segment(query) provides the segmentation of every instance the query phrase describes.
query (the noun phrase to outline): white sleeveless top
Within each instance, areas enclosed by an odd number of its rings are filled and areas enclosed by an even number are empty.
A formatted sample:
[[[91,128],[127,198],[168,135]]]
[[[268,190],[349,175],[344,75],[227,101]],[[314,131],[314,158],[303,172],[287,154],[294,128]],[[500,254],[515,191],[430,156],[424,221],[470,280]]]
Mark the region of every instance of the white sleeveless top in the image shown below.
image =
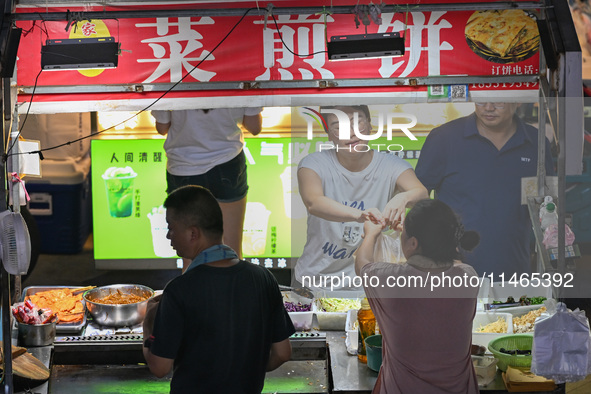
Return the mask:
[[[382,211],[387,203],[395,194],[396,181],[402,172],[412,168],[409,163],[391,153],[374,151],[371,163],[363,171],[353,172],[346,169],[339,163],[334,150],[311,153],[300,162],[298,168],[308,168],[319,174],[325,196],[345,205],[363,210],[374,207]],[[295,278],[302,283],[302,276],[330,276],[335,275],[340,278],[344,276],[353,279],[355,275],[353,254],[361,243],[364,223],[350,222],[333,222],[308,214],[307,223],[307,239],[304,249],[295,266]],[[342,283],[336,290],[349,289],[348,283]],[[319,277],[315,280],[317,284],[324,279]],[[327,286],[321,287],[330,289],[330,278]]]

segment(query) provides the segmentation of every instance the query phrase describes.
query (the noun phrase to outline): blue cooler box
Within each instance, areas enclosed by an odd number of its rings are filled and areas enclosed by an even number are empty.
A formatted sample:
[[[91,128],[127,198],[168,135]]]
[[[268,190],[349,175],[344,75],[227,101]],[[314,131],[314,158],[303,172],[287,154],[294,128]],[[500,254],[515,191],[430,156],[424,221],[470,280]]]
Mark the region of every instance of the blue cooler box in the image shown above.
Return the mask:
[[[80,253],[91,231],[91,222],[90,157],[88,156],[81,159],[52,160],[48,159],[41,161],[41,178],[25,177],[26,187],[30,197],[28,207],[38,226],[41,240],[40,252],[51,254],[73,254]]]

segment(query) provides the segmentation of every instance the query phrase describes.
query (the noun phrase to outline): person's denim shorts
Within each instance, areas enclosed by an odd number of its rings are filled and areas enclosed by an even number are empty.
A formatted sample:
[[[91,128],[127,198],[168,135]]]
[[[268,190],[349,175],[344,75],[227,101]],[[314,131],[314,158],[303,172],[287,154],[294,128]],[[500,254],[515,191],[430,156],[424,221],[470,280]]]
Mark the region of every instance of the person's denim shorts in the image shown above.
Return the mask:
[[[242,150],[235,158],[225,163],[216,166],[207,172],[203,174],[191,176],[176,176],[167,172],[167,191],[168,193],[182,186],[189,185],[198,185],[209,189],[219,202],[223,202],[228,203],[238,201],[245,197],[248,191],[246,162],[244,153]]]

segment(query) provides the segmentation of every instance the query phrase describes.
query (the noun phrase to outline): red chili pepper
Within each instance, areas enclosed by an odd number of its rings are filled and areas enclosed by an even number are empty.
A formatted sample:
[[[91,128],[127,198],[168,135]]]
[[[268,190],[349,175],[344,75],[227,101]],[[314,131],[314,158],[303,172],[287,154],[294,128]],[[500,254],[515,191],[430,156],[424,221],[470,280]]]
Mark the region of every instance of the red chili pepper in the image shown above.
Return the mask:
[[[12,312],[14,317],[15,317],[17,321],[22,322],[22,319],[19,313],[19,308],[17,307],[13,308],[12,307]]]
[[[21,319],[21,322],[26,322],[28,316],[26,312],[22,306],[20,307],[18,312]]]

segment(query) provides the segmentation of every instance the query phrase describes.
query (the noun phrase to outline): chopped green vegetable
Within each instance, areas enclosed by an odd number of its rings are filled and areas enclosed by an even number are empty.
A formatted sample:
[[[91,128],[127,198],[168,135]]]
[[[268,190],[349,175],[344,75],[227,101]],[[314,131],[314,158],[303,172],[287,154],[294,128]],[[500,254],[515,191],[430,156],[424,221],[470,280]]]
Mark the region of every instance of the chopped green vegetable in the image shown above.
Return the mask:
[[[544,297],[533,297],[529,298],[525,295],[524,295],[519,298],[518,304],[519,303],[523,306],[530,305],[534,305],[543,304],[543,302],[548,298]],[[516,303],[515,299],[511,296],[509,296],[506,301],[501,301],[495,300],[491,303],[494,305],[503,304],[507,303],[508,304]]]

